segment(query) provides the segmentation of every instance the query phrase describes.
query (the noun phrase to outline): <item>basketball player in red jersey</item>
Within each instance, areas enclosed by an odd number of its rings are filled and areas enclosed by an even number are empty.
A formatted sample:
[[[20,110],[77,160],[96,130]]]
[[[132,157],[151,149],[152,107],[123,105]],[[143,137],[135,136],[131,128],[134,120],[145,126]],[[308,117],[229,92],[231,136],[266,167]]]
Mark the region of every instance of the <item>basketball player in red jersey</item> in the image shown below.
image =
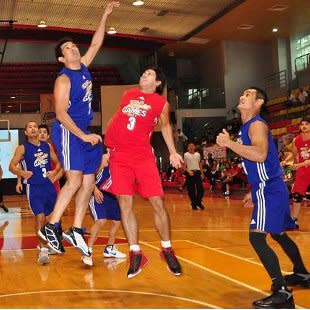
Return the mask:
[[[298,221],[298,216],[300,209],[300,205],[302,201],[306,194],[307,190],[310,185],[310,116],[306,115],[302,120],[300,124],[300,129],[301,133],[294,138],[292,151],[294,156],[295,163],[297,163],[293,166],[297,169],[296,174],[295,181],[293,185],[292,191],[293,195],[293,204],[292,217],[295,221],[296,227],[299,228]]]
[[[170,163],[176,168],[181,167],[182,157],[176,152],[169,117],[169,105],[162,95],[166,82],[165,76],[159,68],[151,67],[144,72],[140,78],[139,87],[130,89],[123,94],[119,108],[108,126],[105,137],[105,142],[109,149],[110,159],[110,169],[112,180],[111,192],[118,197],[123,225],[130,248],[130,265],[127,275],[129,279],[141,272],[142,268],[148,261],[141,251],[138,241],[138,224],[133,209],[133,198],[136,189],[141,196],[147,198],[153,207],[155,224],[161,239],[162,250],[160,255],[167,263],[169,271],[175,275],[181,275],[181,267],[172,249],[170,239],[169,218],[162,199],[163,191],[155,157],[149,140],[156,124],[160,120],[162,134],[170,153]]]

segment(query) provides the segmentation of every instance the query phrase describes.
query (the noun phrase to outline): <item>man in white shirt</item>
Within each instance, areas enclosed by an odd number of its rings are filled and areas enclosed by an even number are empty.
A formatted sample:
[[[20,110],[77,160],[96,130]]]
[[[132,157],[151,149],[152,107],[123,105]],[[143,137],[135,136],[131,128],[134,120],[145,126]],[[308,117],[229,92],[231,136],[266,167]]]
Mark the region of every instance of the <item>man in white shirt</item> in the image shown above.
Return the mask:
[[[184,155],[184,159],[186,178],[186,184],[188,192],[189,197],[191,201],[191,205],[193,210],[204,209],[202,202],[203,195],[204,191],[202,181],[204,177],[201,160],[200,154],[196,151],[196,147],[194,143],[189,143],[188,146],[187,151]]]

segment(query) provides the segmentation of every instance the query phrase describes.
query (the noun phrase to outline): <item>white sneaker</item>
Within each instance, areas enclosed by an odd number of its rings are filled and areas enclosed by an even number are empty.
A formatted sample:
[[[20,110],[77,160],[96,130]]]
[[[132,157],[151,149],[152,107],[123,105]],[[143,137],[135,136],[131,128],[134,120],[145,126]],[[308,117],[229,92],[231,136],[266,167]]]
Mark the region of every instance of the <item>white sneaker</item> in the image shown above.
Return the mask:
[[[84,233],[82,229],[74,227],[72,227],[67,231],[62,233],[63,238],[68,242],[71,244],[80,251],[81,254],[87,256],[91,256],[91,254],[87,245],[84,238]]]
[[[45,265],[50,263],[49,253],[49,249],[47,248],[42,247],[39,252],[38,261],[40,264]]]
[[[81,258],[82,262],[86,265],[89,266],[93,266],[93,260],[92,255],[90,256],[83,255]]]
[[[120,258],[118,259],[126,258],[126,254],[119,251],[117,249],[114,245],[107,245],[104,250],[103,255],[104,257],[111,258]]]

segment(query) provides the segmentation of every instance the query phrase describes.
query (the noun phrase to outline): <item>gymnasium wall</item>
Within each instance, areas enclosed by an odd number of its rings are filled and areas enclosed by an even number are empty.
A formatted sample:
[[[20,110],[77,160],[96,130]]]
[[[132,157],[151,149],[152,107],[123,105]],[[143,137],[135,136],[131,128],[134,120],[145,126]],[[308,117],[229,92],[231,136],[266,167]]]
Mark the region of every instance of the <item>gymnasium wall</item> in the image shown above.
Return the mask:
[[[264,78],[273,73],[273,66],[272,53],[273,51],[271,42],[264,44],[252,44],[241,42],[223,41],[225,70],[224,75],[225,90],[226,108],[228,112],[238,103],[240,95],[240,91],[249,86],[255,86],[265,88]]]

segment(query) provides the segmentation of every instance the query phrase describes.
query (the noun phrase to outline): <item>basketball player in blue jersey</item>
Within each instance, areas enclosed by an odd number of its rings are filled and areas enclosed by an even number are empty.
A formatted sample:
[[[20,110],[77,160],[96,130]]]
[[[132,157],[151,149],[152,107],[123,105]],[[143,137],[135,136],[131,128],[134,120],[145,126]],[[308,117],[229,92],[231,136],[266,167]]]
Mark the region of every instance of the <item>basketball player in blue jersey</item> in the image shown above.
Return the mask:
[[[95,134],[91,134],[87,130],[93,117],[92,104],[92,85],[90,73],[87,68],[91,63],[102,45],[105,33],[105,26],[107,18],[112,12],[114,8],[119,6],[119,2],[113,1],[107,5],[99,25],[92,39],[91,44],[85,55],[81,57],[79,50],[75,43],[69,38],[62,39],[56,47],[56,59],[65,66],[60,72],[55,82],[54,90],[56,119],[53,125],[52,134],[52,141],[56,148],[58,156],[66,173],[66,182],[58,194],[56,205],[49,222],[40,230],[39,234],[43,240],[46,240],[49,247],[58,253],[65,253],[59,233],[59,222],[63,214],[75,194],[75,213],[73,225],[68,231],[63,233],[63,238],[77,248],[83,255],[90,256],[91,254],[85,241],[82,228],[82,223],[95,182],[95,173],[101,162],[102,152],[101,137]]]
[[[90,236],[88,241],[88,245],[91,253],[92,253],[93,246],[103,226],[107,220],[112,220],[111,226],[109,231],[108,242],[103,252],[103,256],[107,258],[113,258],[122,259],[126,258],[126,254],[118,251],[114,244],[116,238],[116,234],[121,225],[121,219],[120,208],[116,196],[108,192],[112,182],[108,165],[108,154],[103,154],[101,164],[96,175],[96,185],[92,196],[89,203],[91,214],[95,222],[90,231]],[[93,257],[83,255],[82,260],[85,265],[92,266],[93,264]]]
[[[35,230],[36,232],[41,229],[46,222],[46,218],[53,211],[57,195],[53,184],[58,173],[61,169],[60,163],[52,147],[46,142],[40,141],[39,136],[38,125],[33,121],[26,123],[25,132],[27,139],[23,144],[18,146],[12,159],[9,166],[9,170],[14,174],[24,179],[26,186],[27,200],[36,220],[35,225]],[[38,261],[42,264],[46,264],[49,263],[48,248],[40,241],[39,245],[40,249]],[[51,161],[55,162],[55,169],[51,170]],[[19,168],[21,162],[23,169]]]
[[[251,191],[244,199],[245,204],[254,204],[250,228],[249,240],[272,280],[272,287],[273,293],[268,297],[252,302],[255,308],[295,308],[292,292],[286,287],[297,285],[310,288],[310,275],[304,265],[298,248],[294,241],[285,233],[286,229],[293,228],[295,224],[290,216],[289,197],[288,191],[283,179],[277,150],[266,122],[259,116],[262,105],[267,101],[267,96],[263,90],[255,87],[250,87],[243,92],[240,98],[238,108],[241,114],[242,124],[237,143],[231,140],[226,129],[217,136],[217,144],[230,149],[242,157],[244,169],[251,187]],[[278,258],[266,241],[266,237],[268,233],[279,243],[294,265],[294,273],[283,277],[281,271]]]

